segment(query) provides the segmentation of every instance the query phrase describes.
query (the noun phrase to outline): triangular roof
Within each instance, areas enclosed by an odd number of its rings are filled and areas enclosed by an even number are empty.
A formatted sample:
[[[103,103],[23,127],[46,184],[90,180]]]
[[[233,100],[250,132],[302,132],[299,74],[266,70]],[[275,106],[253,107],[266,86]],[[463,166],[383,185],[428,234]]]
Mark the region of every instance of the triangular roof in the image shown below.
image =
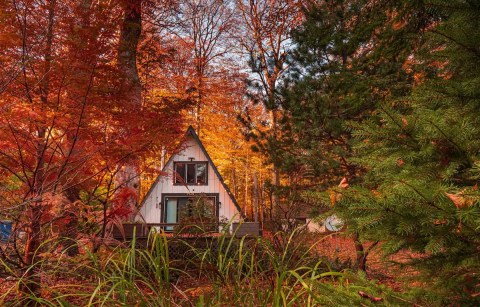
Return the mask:
[[[193,138],[200,148],[207,159],[208,163],[211,165],[214,172],[217,176],[221,183],[227,193],[240,214],[244,217],[241,209],[234,196],[224,181],[223,177],[220,174],[218,170],[209,155],[198,136],[193,127],[190,125],[184,137],[186,139],[189,135]],[[151,186],[149,190],[143,199],[140,207],[144,206],[144,203],[160,180],[162,175],[159,175]],[[162,170],[162,173],[165,173],[167,169],[167,165],[171,162],[175,155],[174,153],[165,164]]]

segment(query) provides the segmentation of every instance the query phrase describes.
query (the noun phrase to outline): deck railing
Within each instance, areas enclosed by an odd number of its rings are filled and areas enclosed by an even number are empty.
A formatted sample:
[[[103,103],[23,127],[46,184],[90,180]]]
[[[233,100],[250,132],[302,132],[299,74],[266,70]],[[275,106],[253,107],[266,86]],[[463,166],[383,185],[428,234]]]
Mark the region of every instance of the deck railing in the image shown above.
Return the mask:
[[[162,231],[166,233],[173,233],[180,229],[177,228],[182,226],[182,233],[188,234],[189,231],[196,232],[202,232],[199,227],[194,225],[190,226],[181,225],[178,223],[123,223],[120,230],[119,226],[115,226],[113,230],[113,237],[116,238],[126,238],[124,239],[132,238],[134,234],[134,228],[135,230],[135,236],[138,238],[147,237],[152,229],[156,229],[158,231]],[[218,232],[219,227],[219,223],[210,223],[206,224],[203,224],[201,228],[205,230],[205,232]]]

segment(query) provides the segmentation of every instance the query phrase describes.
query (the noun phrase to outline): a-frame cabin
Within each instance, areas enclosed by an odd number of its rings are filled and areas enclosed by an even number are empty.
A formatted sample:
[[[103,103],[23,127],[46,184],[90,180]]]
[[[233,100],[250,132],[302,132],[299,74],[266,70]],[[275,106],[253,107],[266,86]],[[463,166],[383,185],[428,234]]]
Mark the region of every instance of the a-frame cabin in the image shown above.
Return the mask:
[[[187,131],[179,151],[172,155],[164,167],[161,174],[155,181],[141,203],[140,212],[137,220],[145,223],[174,224],[179,223],[185,208],[197,199],[201,198],[210,205],[216,221],[222,220],[237,221],[241,218],[241,210],[237,202],[219,173],[194,129],[190,126]],[[165,226],[165,230],[173,230],[172,226]]]

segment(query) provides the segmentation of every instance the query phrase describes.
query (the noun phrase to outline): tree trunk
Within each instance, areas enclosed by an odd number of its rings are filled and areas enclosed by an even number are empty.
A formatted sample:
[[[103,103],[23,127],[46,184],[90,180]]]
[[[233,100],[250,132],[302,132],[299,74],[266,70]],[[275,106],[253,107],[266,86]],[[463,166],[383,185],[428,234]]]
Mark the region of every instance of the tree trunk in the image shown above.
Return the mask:
[[[367,257],[366,259],[367,254],[365,251],[364,247],[359,238],[359,234],[355,233],[353,236],[354,243],[356,252],[356,267],[360,270],[366,272],[366,263]]]
[[[233,159],[231,160],[232,168],[232,175],[233,189],[233,193],[235,198],[238,199],[238,187],[237,180],[236,169],[235,164]]]
[[[198,136],[200,139],[201,129],[201,114],[203,102],[203,81],[202,83],[203,75],[203,70],[199,69],[197,69],[198,78],[197,83],[197,92],[198,94],[195,109],[195,119],[196,127],[195,129]]]
[[[118,51],[118,62],[122,80],[122,89],[126,102],[133,105],[135,107],[141,107],[141,92],[142,90],[136,62],[137,56],[137,49],[140,37],[142,26],[141,10],[142,0],[123,0],[122,4],[124,12],[123,21],[121,26],[121,30]]]
[[[259,202],[258,187],[258,180],[257,175],[258,174],[254,173],[253,182],[253,202],[254,218],[254,222],[258,222],[258,207]]]
[[[37,129],[38,140],[36,148],[36,170],[34,173],[34,181],[30,199],[32,200],[27,214],[30,221],[27,231],[27,239],[24,256],[24,263],[28,266],[24,276],[24,283],[21,284],[20,290],[25,293],[34,296],[38,296],[39,294],[41,280],[37,274],[38,269],[35,254],[40,246],[41,234],[41,222],[43,207],[42,197],[45,172],[44,164],[45,162],[44,156],[47,142],[46,137],[46,128],[44,124],[38,122]],[[43,78],[40,84],[40,109],[44,109],[48,102],[49,86],[49,73],[51,68],[53,35],[53,28],[55,13],[56,0],[47,0],[48,20],[46,37],[45,54],[44,53],[45,60],[43,72]],[[27,300],[27,306],[33,306],[36,302],[32,300]]]
[[[91,63],[87,62],[88,56],[82,52],[78,53],[77,48],[82,50],[84,44],[88,44],[90,42],[85,42],[82,38],[84,31],[88,31],[90,24],[90,8],[92,4],[92,0],[81,0],[78,6],[80,17],[76,22],[76,26],[74,30],[77,37],[76,43],[71,51],[76,56],[74,66],[80,81],[77,88],[84,91],[84,103],[86,103],[89,90],[89,86],[90,82],[93,77],[91,71],[93,68]],[[65,212],[68,220],[63,231],[59,234],[62,240],[63,250],[70,256],[76,256],[79,252],[78,246],[75,241],[78,236],[78,227],[79,223],[77,214],[71,208],[69,212]],[[64,166],[67,166],[68,162],[74,160],[78,153],[76,146],[79,138],[78,131],[67,131],[67,139],[71,147]],[[64,192],[71,205],[80,200],[80,190],[78,186],[75,186]],[[83,116],[81,113],[79,117],[78,127],[80,127]]]
[[[277,206],[278,198],[276,194],[276,190],[280,185],[280,174],[278,169],[276,165],[276,161],[274,161],[272,168],[272,180],[273,188],[271,200],[271,209],[272,213],[274,211],[276,206]],[[271,111],[270,109],[271,128],[271,132],[274,140],[276,141],[278,136],[277,135],[277,117],[276,110],[272,109]],[[272,91],[269,96],[269,100],[273,100],[274,98],[274,89],[272,89]],[[270,86],[274,86],[274,84]]]
[[[264,191],[264,187],[262,175],[260,172],[259,185],[259,205],[260,217],[259,217],[262,224],[262,230],[263,228],[263,222],[265,221],[265,217],[266,213],[265,210]]]
[[[132,111],[141,109],[141,105],[142,89],[138,72],[136,58],[137,60],[137,48],[139,43],[142,26],[141,10],[142,4],[142,0],[123,0],[122,5],[124,13],[121,29],[118,51],[118,60],[119,70],[121,74],[121,86],[122,96],[128,109]],[[139,174],[140,163],[138,157],[132,156],[125,161],[119,167],[119,171],[116,177],[116,188],[124,187],[134,189],[139,196],[140,183]],[[128,204],[132,212],[135,212],[136,200],[131,200]],[[134,217],[133,214],[129,218],[131,221]]]
[[[166,162],[166,154],[167,154],[165,146],[162,146],[160,164],[160,169],[163,170],[165,166]]]
[[[71,207],[69,212],[66,212],[66,216],[68,220],[63,231],[60,233],[60,237],[64,240],[62,243],[64,252],[66,250],[67,255],[72,257],[78,255],[79,249],[76,241],[78,234],[78,229],[79,223],[77,213],[72,211],[74,207]],[[80,199],[80,191],[77,185],[66,191],[66,195],[68,200],[72,204],[76,202]]]
[[[32,202],[34,203],[30,207],[29,213],[30,223],[27,232],[27,242],[25,248],[25,252],[24,261],[27,266],[27,270],[24,275],[24,282],[21,284],[20,289],[23,293],[37,297],[40,295],[40,285],[41,281],[38,275],[38,269],[35,257],[35,254],[40,245],[41,226],[42,206],[41,200]],[[27,306],[31,306],[35,305],[35,301],[27,300]]]

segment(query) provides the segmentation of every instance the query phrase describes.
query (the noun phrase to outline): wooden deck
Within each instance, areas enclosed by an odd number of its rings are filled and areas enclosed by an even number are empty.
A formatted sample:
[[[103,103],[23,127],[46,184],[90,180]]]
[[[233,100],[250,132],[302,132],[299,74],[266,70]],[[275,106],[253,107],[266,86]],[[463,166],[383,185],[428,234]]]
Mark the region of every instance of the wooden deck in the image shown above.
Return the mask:
[[[175,223],[123,223],[121,228],[115,224],[112,235],[115,239],[122,240],[126,240],[131,239],[135,236],[137,238],[147,238],[150,232],[154,229],[159,232],[163,232],[167,235],[171,236],[173,232],[172,230],[165,230],[171,227],[173,228],[179,225]]]
[[[179,224],[159,223],[125,223],[122,230],[115,227],[113,234],[114,238],[119,241],[128,246],[134,242],[136,247],[141,248],[148,248],[152,243],[151,234],[153,229],[158,232],[161,232],[163,236],[167,239],[166,245],[171,259],[183,260],[187,260],[194,256],[192,253],[196,250],[210,250],[210,252],[216,253],[220,247],[225,248],[227,244],[223,244],[217,239],[223,235],[218,232],[192,233],[176,233],[172,231],[168,232],[162,230],[168,227],[175,227]],[[232,248],[240,244],[241,238],[246,237],[246,244],[252,243],[258,235],[251,235],[243,231],[236,231],[242,235],[237,235],[232,239],[234,240]],[[251,229],[248,226],[246,230]]]
[[[186,238],[195,237],[217,237],[221,234],[217,231],[208,231],[202,232],[201,229],[191,225],[191,228],[184,227],[181,231],[177,231],[180,224],[174,223],[123,223],[121,228],[115,225],[113,232],[113,237],[118,240],[130,240],[135,236],[136,239],[148,238],[148,237],[152,230],[164,233],[165,236],[170,237]],[[261,231],[258,223],[233,223],[233,228],[235,236],[239,237],[250,236],[256,237],[261,235]],[[202,225],[206,228],[211,229],[219,229],[220,225],[217,223],[216,224],[206,225]]]

